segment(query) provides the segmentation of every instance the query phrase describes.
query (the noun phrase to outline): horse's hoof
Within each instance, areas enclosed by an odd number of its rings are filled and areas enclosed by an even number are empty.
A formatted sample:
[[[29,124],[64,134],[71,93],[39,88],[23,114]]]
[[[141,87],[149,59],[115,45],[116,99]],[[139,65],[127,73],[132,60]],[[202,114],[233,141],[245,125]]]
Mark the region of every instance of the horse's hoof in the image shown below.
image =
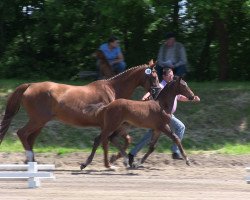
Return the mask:
[[[83,163],[80,165],[80,170],[82,170],[87,167],[87,165]]]
[[[106,166],[107,170],[110,171],[114,171],[118,169],[118,167],[111,165],[110,166]]]
[[[186,160],[186,165],[190,166],[191,164],[189,160]]]
[[[110,159],[110,163],[113,163],[117,160],[117,156],[116,155],[112,155]]]
[[[130,166],[128,158],[125,158],[123,162],[123,164],[125,167],[129,167]]]
[[[139,169],[137,168],[142,167],[142,165],[140,161],[132,163],[132,166],[131,164],[130,169]]]

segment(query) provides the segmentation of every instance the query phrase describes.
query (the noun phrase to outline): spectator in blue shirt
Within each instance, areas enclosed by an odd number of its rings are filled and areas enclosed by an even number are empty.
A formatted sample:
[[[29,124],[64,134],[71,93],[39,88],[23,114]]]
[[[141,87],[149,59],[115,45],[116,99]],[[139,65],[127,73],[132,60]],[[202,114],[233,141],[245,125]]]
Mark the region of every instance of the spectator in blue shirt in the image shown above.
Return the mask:
[[[99,49],[103,52],[108,61],[112,67],[112,70],[116,73],[120,73],[124,71],[125,71],[126,65],[124,61],[124,57],[122,53],[121,49],[119,46],[119,39],[113,36],[109,38],[107,43],[102,44]]]

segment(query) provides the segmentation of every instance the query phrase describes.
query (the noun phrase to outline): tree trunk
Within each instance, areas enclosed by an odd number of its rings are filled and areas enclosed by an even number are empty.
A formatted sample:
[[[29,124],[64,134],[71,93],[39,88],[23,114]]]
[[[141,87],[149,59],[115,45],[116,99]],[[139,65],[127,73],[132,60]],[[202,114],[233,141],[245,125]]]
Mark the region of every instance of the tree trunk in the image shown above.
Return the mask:
[[[172,17],[173,21],[172,25],[172,29],[171,31],[178,33],[179,29],[179,0],[174,0],[173,3],[173,12]]]
[[[228,32],[225,21],[222,19],[217,15],[216,14],[215,20],[215,24],[217,32],[218,39],[219,45],[219,55],[218,59],[219,65],[219,80],[223,81],[228,79],[229,75],[229,45]]]
[[[0,20],[0,58],[2,56],[4,51],[5,45],[4,29],[4,24],[2,20]]]
[[[196,77],[197,77],[199,81],[205,80],[209,78],[209,74],[210,56],[210,45],[213,39],[215,30],[214,28],[214,24],[212,24],[207,30],[206,39],[202,50],[200,56],[198,63],[197,69],[196,72]]]

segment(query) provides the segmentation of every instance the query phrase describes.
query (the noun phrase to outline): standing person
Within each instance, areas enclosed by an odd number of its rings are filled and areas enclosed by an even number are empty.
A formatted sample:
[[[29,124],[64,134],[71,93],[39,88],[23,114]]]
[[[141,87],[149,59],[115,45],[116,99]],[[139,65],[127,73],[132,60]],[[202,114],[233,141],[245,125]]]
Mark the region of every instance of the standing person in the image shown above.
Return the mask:
[[[177,101],[183,101],[185,102],[190,101],[188,98],[182,95],[177,95],[174,102],[171,114],[172,114],[170,125],[171,130],[182,140],[185,130],[185,126],[179,119],[174,116],[174,112],[176,111],[177,105]],[[129,158],[129,163],[132,168],[132,164],[136,155],[143,147],[144,146],[149,143],[153,134],[152,131],[154,130],[149,130],[136,145],[128,154]],[[174,76],[173,71],[172,69],[168,68],[164,69],[163,70],[163,79],[160,84],[160,87],[163,88],[170,82],[172,81]],[[171,148],[172,154],[172,158],[175,159],[183,159],[178,148],[176,144],[173,144]],[[195,102],[199,102],[200,100],[199,96],[195,96],[193,101]],[[146,93],[143,97],[142,99],[144,100],[148,98],[150,94]]]
[[[122,53],[121,49],[119,46],[119,41],[117,37],[113,36],[112,36],[108,39],[107,43],[102,44],[99,49],[103,52],[110,65],[112,66],[112,69],[116,74],[125,71],[126,65],[124,61],[124,57]]]
[[[161,46],[158,53],[157,64],[158,62],[156,69],[158,73],[158,77],[162,78],[162,70],[165,68],[170,68],[174,70],[174,75],[184,77],[187,72],[187,58],[185,48],[183,44],[179,42],[176,41],[176,37],[175,33],[171,32],[170,32],[166,34],[165,41]]]

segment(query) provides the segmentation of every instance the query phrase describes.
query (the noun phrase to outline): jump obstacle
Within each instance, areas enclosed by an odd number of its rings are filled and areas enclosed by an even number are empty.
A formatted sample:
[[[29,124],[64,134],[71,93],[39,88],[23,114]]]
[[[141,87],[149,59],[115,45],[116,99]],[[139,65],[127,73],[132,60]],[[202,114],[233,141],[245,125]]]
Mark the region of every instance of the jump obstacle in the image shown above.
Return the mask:
[[[40,172],[37,170],[53,170],[55,169],[55,165],[38,165],[37,162],[30,162],[27,164],[1,164],[0,167],[0,180],[16,181],[19,180],[23,181],[23,180],[27,181],[28,179],[28,187],[31,188],[36,188],[40,186],[41,185],[40,180],[41,179],[52,179],[54,180],[55,178],[52,172],[40,171]]]
[[[247,176],[246,179],[247,183],[250,184],[250,176]],[[250,167],[247,167],[246,170],[248,172],[250,172]]]

